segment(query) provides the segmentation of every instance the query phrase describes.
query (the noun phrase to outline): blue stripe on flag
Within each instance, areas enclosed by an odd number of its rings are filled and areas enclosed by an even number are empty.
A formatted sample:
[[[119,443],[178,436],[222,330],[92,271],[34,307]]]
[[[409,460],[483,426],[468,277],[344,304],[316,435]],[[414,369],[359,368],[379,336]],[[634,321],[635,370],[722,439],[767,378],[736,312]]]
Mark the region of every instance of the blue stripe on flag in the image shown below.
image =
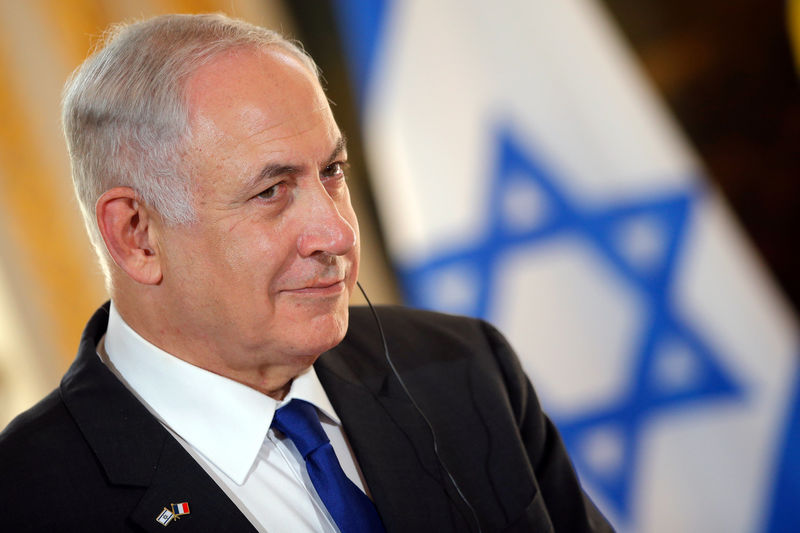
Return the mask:
[[[766,530],[767,533],[792,533],[800,531],[800,503],[798,499],[800,495],[800,365],[798,365],[795,375],[792,402],[786,422],[786,431],[778,457],[772,505]]]
[[[353,81],[357,91],[359,108],[363,110],[363,104],[365,99],[374,61],[375,52],[378,47],[390,0],[334,0],[334,9],[343,43],[345,47]]]

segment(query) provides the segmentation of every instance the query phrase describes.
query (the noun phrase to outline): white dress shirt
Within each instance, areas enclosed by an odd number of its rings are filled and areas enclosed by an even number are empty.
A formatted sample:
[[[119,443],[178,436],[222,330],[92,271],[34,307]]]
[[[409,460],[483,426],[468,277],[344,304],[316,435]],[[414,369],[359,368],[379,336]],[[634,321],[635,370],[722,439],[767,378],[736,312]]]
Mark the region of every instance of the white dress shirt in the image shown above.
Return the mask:
[[[137,334],[122,318],[112,303],[107,331],[100,356],[109,367],[149,410],[178,440],[224,491],[260,532],[339,532],[307,475],[305,462],[290,439],[276,434],[270,427],[275,409],[295,398],[306,400],[316,406],[322,424],[346,475],[363,491],[364,483],[338,417],[318,379],[313,367],[293,380],[289,393],[281,402],[239,383],[190,364],[161,350]]]

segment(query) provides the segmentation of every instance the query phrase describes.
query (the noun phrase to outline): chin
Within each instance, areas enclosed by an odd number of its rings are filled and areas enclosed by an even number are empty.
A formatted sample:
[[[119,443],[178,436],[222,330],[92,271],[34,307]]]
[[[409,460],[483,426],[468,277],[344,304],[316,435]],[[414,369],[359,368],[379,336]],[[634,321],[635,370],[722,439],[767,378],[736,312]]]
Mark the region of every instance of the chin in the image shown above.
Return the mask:
[[[347,331],[349,319],[349,312],[346,306],[344,309],[315,316],[309,320],[304,322],[295,334],[304,341],[304,352],[309,354],[318,355],[334,347],[340,343],[344,337]]]

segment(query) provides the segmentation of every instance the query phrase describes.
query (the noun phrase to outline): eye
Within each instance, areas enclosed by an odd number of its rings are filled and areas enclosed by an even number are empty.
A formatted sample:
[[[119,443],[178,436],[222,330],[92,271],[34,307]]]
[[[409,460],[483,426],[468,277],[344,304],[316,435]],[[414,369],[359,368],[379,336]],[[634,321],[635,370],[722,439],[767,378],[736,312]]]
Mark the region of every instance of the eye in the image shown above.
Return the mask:
[[[256,195],[256,197],[265,200],[270,200],[276,197],[280,193],[281,189],[284,185],[284,183],[280,182],[266,189],[260,193]]]
[[[327,178],[344,177],[345,171],[347,166],[346,162],[339,161],[330,164],[324,169],[322,173],[322,177]]]

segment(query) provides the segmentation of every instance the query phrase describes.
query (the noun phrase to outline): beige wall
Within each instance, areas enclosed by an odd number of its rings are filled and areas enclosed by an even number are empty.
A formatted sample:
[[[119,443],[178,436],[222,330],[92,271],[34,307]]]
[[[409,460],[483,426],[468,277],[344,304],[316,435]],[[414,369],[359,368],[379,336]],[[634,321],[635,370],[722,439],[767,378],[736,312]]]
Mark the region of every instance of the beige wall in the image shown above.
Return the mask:
[[[292,25],[279,2],[260,0],[33,0],[23,2],[0,0],[0,429],[20,410],[27,408],[54,387],[75,354],[83,326],[96,307],[106,299],[102,279],[85,233],[71,188],[68,161],[59,126],[59,97],[65,78],[87,55],[94,38],[113,22],[171,12],[199,12],[220,11],[291,34]],[[372,222],[361,215],[364,258],[361,277],[374,301],[389,302],[397,300],[388,271],[377,252]],[[358,189],[352,192],[357,211],[362,210],[367,199]]]

